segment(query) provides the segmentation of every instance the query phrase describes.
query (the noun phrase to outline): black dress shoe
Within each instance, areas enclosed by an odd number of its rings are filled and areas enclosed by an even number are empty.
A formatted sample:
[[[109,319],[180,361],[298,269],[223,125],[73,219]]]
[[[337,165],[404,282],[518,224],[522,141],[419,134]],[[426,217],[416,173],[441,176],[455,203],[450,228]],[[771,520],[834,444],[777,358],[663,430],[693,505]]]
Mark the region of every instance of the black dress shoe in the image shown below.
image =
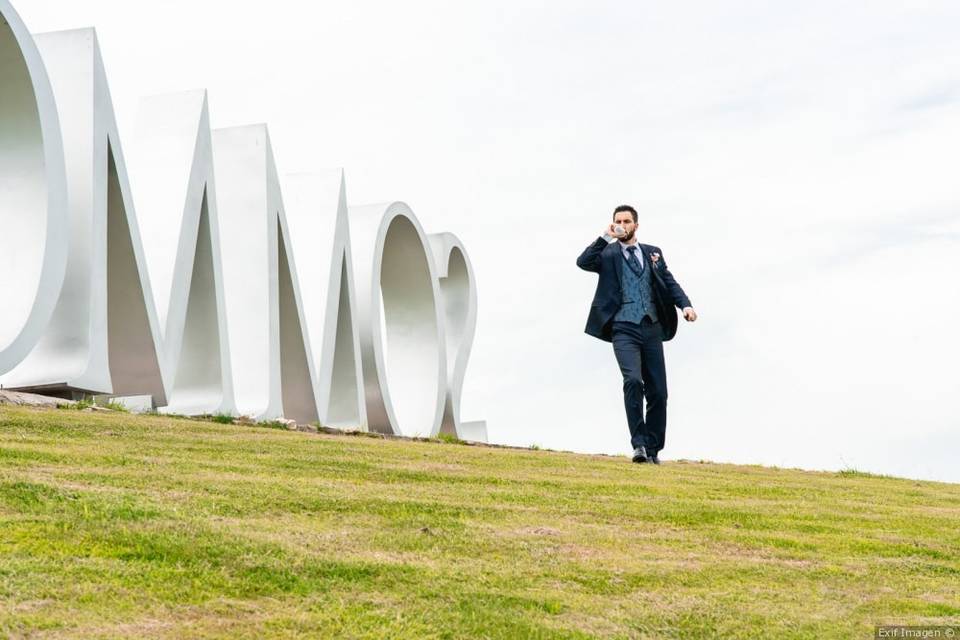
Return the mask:
[[[656,453],[652,454],[648,454],[648,461],[652,463],[657,465],[661,464],[661,462],[658,457]]]
[[[632,458],[632,461],[636,463],[644,463],[648,461],[648,456],[644,446],[635,447]]]

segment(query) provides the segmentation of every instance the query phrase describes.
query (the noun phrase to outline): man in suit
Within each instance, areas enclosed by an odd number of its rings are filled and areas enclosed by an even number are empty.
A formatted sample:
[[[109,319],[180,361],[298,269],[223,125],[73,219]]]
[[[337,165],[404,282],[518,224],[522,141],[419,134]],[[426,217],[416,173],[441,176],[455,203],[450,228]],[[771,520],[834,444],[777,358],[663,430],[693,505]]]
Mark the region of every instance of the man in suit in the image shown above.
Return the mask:
[[[686,321],[693,322],[698,318],[689,299],[668,269],[659,247],[637,242],[636,233],[638,218],[636,210],[627,204],[615,209],[612,223],[605,228],[602,235],[577,258],[577,267],[600,274],[585,329],[585,333],[611,343],[623,377],[624,402],[635,462],[660,464],[658,454],[665,444],[667,388],[663,343],[673,338],[677,329],[676,308],[681,308]],[[642,407],[643,397],[647,402],[646,418]],[[624,228],[621,236],[617,234],[617,226]]]

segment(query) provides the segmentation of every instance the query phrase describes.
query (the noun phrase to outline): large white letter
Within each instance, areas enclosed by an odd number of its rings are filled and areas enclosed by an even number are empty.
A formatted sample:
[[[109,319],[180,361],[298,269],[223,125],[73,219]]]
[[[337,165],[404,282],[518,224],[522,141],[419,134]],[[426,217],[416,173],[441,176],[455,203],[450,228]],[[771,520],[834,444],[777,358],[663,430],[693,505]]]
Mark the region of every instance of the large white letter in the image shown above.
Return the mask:
[[[64,276],[67,254],[67,192],[60,126],[53,95],[45,68],[34,42],[19,17],[6,0],[0,0],[0,229],[0,270],[6,281],[0,313],[0,374],[6,373],[21,361],[39,340],[53,312]]]
[[[36,40],[49,75],[60,120],[66,170],[69,211],[69,245],[66,274],[52,318],[34,351],[0,381],[9,387],[130,395],[149,394],[159,406],[166,404],[166,383],[160,363],[159,327],[150,285],[109,91],[94,29],[84,29],[39,35]]]
[[[438,271],[445,323],[447,368],[448,378],[442,431],[467,440],[487,442],[486,421],[462,422],[460,416],[460,402],[465,375],[476,327],[477,311],[477,299],[476,284],[473,269],[465,248],[459,239],[452,233],[443,232],[428,235]]]
[[[131,185],[134,189],[148,270],[162,331],[163,364],[172,385],[164,411],[183,414],[230,413],[235,412],[221,260],[219,223],[206,92],[202,90],[156,96],[141,101],[135,154],[131,161]]]
[[[238,412],[259,419],[268,419],[285,416],[304,423],[318,420],[313,367],[309,339],[306,334],[297,272],[292,253],[277,173],[266,125],[252,125],[213,131],[214,164],[218,190],[227,310],[230,318],[229,339]]]
[[[296,256],[307,333],[313,348],[312,357],[317,375],[319,421],[326,427],[367,430],[366,406],[363,400],[355,277],[353,271],[345,182],[342,169],[323,173],[305,173],[285,176],[283,184],[285,209],[292,251]]]
[[[443,320],[439,302],[440,294],[433,255],[426,236],[414,214],[403,202],[387,205],[368,205],[350,208],[351,243],[357,286],[358,312],[365,398],[370,430],[413,436],[435,436],[440,430],[443,414],[447,376]]]

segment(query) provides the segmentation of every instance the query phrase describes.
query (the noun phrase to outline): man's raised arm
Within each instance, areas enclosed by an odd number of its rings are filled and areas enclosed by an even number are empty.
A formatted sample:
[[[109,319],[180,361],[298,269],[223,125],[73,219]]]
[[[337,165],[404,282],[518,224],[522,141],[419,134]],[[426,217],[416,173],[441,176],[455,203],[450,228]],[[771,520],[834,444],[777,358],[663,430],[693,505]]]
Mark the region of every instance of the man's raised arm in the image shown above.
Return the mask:
[[[577,266],[584,270],[599,273],[601,254],[603,250],[610,242],[613,238],[609,228],[605,228],[604,233],[595,241],[585,249],[577,259]]]

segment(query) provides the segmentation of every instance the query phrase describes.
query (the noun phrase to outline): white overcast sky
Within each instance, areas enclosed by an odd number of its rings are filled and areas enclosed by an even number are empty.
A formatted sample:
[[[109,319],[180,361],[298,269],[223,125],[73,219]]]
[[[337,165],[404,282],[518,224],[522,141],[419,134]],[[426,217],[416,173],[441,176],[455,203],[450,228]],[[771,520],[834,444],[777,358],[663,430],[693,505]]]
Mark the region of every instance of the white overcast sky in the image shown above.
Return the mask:
[[[261,2],[227,1],[13,0],[32,32],[96,26],[121,128],[130,132],[141,95],[206,87],[214,127],[267,121],[281,173],[344,166],[351,204],[398,200],[409,203],[428,232],[452,231],[465,242],[478,275],[480,316],[464,392],[463,419],[487,419],[491,441],[589,452],[628,453],[629,445],[619,371],[610,345],[582,333],[597,277],[575,268],[575,257],[595,239],[617,203],[631,203],[640,211],[639,241],[657,245],[701,316],[665,345],[670,405],[664,459],[685,458],[821,469],[853,468],[910,477],[960,481],[960,338],[956,328],[960,314],[960,190],[957,178],[960,135],[960,4],[953,2],[767,2],[441,1]]]

